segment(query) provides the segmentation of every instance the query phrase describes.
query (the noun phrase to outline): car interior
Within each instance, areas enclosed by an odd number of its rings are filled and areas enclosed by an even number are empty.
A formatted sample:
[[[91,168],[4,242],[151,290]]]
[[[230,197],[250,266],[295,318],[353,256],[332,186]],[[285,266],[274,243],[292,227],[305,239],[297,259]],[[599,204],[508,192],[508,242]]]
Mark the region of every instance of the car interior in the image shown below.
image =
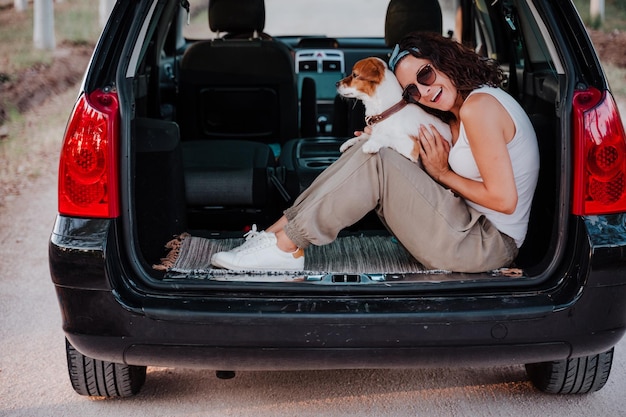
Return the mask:
[[[239,240],[254,223],[261,229],[273,223],[316,176],[340,156],[339,145],[365,126],[363,106],[359,102],[337,96],[335,83],[348,74],[356,61],[371,55],[387,60],[394,45],[406,34],[413,31],[442,31],[442,7],[437,0],[390,0],[380,38],[334,38],[333,34],[276,36],[264,32],[266,16],[264,0],[202,0],[208,2],[208,23],[213,39],[194,40],[181,35],[189,12],[180,6],[186,2],[171,2],[155,11],[141,47],[142,53],[133,75],[132,168],[131,210],[137,242],[136,252],[150,274],[160,280],[201,278],[210,279],[219,275],[208,265],[183,274],[151,267],[167,256],[166,243],[183,233],[226,245]],[[500,62],[507,77],[502,87],[523,105],[536,129],[541,157],[541,169],[527,237],[514,266],[522,271],[515,280],[536,277],[546,268],[555,248],[559,213],[557,208],[559,152],[559,121],[557,112],[563,76],[544,37],[531,35],[542,30],[536,19],[537,12],[525,2],[511,1],[458,0],[456,31],[445,34]],[[355,242],[366,237],[394,241],[380,220],[372,213],[340,234],[357,254],[362,250]],[[413,279],[442,281],[445,274],[426,273],[415,279],[414,269],[377,271],[405,275]],[[333,264],[309,268],[313,270],[346,272]],[[503,278],[491,271],[471,279],[499,280]],[[357,267],[366,274],[368,266]]]

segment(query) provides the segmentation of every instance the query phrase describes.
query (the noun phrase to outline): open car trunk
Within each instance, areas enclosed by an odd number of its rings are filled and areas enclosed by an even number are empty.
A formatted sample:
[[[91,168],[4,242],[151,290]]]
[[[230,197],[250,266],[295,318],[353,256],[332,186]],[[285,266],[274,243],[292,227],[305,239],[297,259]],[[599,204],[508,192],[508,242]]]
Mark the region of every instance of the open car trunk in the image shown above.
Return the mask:
[[[474,9],[470,2],[461,2],[464,9],[464,39],[484,54],[498,59],[509,79],[503,87],[520,102],[529,115],[537,133],[541,159],[540,176],[533,203],[527,238],[514,264],[499,270],[473,274],[426,270],[402,246],[372,213],[343,231],[334,244],[306,249],[305,271],[239,272],[213,268],[210,264],[211,253],[241,245],[244,233],[256,224],[260,230],[273,223],[309,183],[339,155],[339,145],[365,123],[359,105],[334,98],[334,83],[345,75],[356,60],[373,55],[386,56],[391,51],[381,40],[289,37],[274,39],[295,50],[296,63],[306,61],[309,52],[324,51],[321,65],[329,71],[308,74],[303,66],[295,67],[297,126],[285,125],[279,118],[290,112],[278,104],[281,92],[266,85],[233,84],[233,68],[223,65],[224,56],[214,58],[214,65],[194,62],[189,51],[206,41],[195,42],[181,37],[181,20],[186,18],[177,6],[157,8],[152,19],[157,22],[133,48],[143,51],[131,83],[136,117],[130,121],[132,183],[129,224],[136,238],[131,246],[149,278],[160,285],[174,285],[178,288],[250,282],[299,284],[301,290],[323,284],[347,289],[359,284],[386,291],[426,284],[498,286],[538,282],[563,251],[566,228],[565,216],[560,210],[562,198],[566,198],[561,141],[569,135],[560,100],[568,82],[550,52],[553,45],[544,45],[541,37],[531,37],[532,32],[542,30],[535,20],[539,13],[524,3],[506,2]],[[211,84],[218,74],[231,74]],[[272,116],[279,121],[267,123]],[[316,123],[324,115],[324,124]]]

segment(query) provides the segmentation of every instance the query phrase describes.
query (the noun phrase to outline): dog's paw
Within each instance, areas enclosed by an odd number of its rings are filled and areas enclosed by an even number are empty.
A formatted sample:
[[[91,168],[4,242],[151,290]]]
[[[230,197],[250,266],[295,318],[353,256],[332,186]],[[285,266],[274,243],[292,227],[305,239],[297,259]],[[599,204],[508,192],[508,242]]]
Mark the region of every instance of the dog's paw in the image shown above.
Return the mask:
[[[380,149],[382,147],[379,143],[369,140],[371,141],[366,142],[362,147],[362,151],[365,153],[371,153],[369,154],[377,153]]]
[[[344,152],[355,144],[356,144],[359,139],[359,137],[355,137],[346,141],[341,145],[339,149],[342,153]]]

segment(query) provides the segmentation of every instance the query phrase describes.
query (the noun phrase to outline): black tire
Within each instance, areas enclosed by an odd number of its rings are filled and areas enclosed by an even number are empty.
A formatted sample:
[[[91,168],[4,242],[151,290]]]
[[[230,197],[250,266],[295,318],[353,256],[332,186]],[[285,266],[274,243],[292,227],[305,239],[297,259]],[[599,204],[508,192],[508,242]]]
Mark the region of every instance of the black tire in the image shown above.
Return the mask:
[[[585,394],[600,390],[606,383],[609,377],[613,359],[614,351],[613,348],[608,351],[600,354],[578,358],[549,362],[530,364],[526,364],[526,371],[532,383],[540,390],[547,393],[558,394]]]
[[[66,340],[66,344],[67,362],[69,374],[73,389],[80,395],[104,397],[129,397],[138,393],[144,384],[146,376],[146,366],[132,366],[93,359],[83,355],[79,352]]]

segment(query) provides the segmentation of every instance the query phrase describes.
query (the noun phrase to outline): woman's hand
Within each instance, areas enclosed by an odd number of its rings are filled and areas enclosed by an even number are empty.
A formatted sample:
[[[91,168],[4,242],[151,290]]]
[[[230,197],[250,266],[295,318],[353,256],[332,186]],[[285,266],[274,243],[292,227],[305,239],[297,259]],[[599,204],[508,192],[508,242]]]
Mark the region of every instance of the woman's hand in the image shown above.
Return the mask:
[[[434,126],[430,125],[429,126],[421,125],[419,135],[415,137],[420,147],[419,152],[422,163],[427,173],[437,181],[441,182],[442,177],[451,171],[448,162],[448,157],[450,150],[450,144],[438,131]]]
[[[418,138],[422,147],[420,154],[425,170],[437,181],[465,199],[493,210],[509,215],[515,211],[518,197],[513,169],[507,145],[515,136],[515,125],[509,113],[492,95],[481,93],[477,93],[467,98],[463,104],[459,114],[465,135],[481,179],[480,181],[460,176],[452,170],[448,164],[449,146],[444,144],[445,140],[434,129],[428,130],[422,127]]]
[[[371,134],[372,130],[370,126],[365,126],[365,127],[363,131],[354,131],[355,138],[356,137],[358,137],[364,134]]]
[[[340,147],[340,152],[344,152],[356,144],[367,139],[371,133],[372,130],[370,126],[366,126],[363,131],[355,131],[354,133],[355,137],[349,139],[343,143]]]

